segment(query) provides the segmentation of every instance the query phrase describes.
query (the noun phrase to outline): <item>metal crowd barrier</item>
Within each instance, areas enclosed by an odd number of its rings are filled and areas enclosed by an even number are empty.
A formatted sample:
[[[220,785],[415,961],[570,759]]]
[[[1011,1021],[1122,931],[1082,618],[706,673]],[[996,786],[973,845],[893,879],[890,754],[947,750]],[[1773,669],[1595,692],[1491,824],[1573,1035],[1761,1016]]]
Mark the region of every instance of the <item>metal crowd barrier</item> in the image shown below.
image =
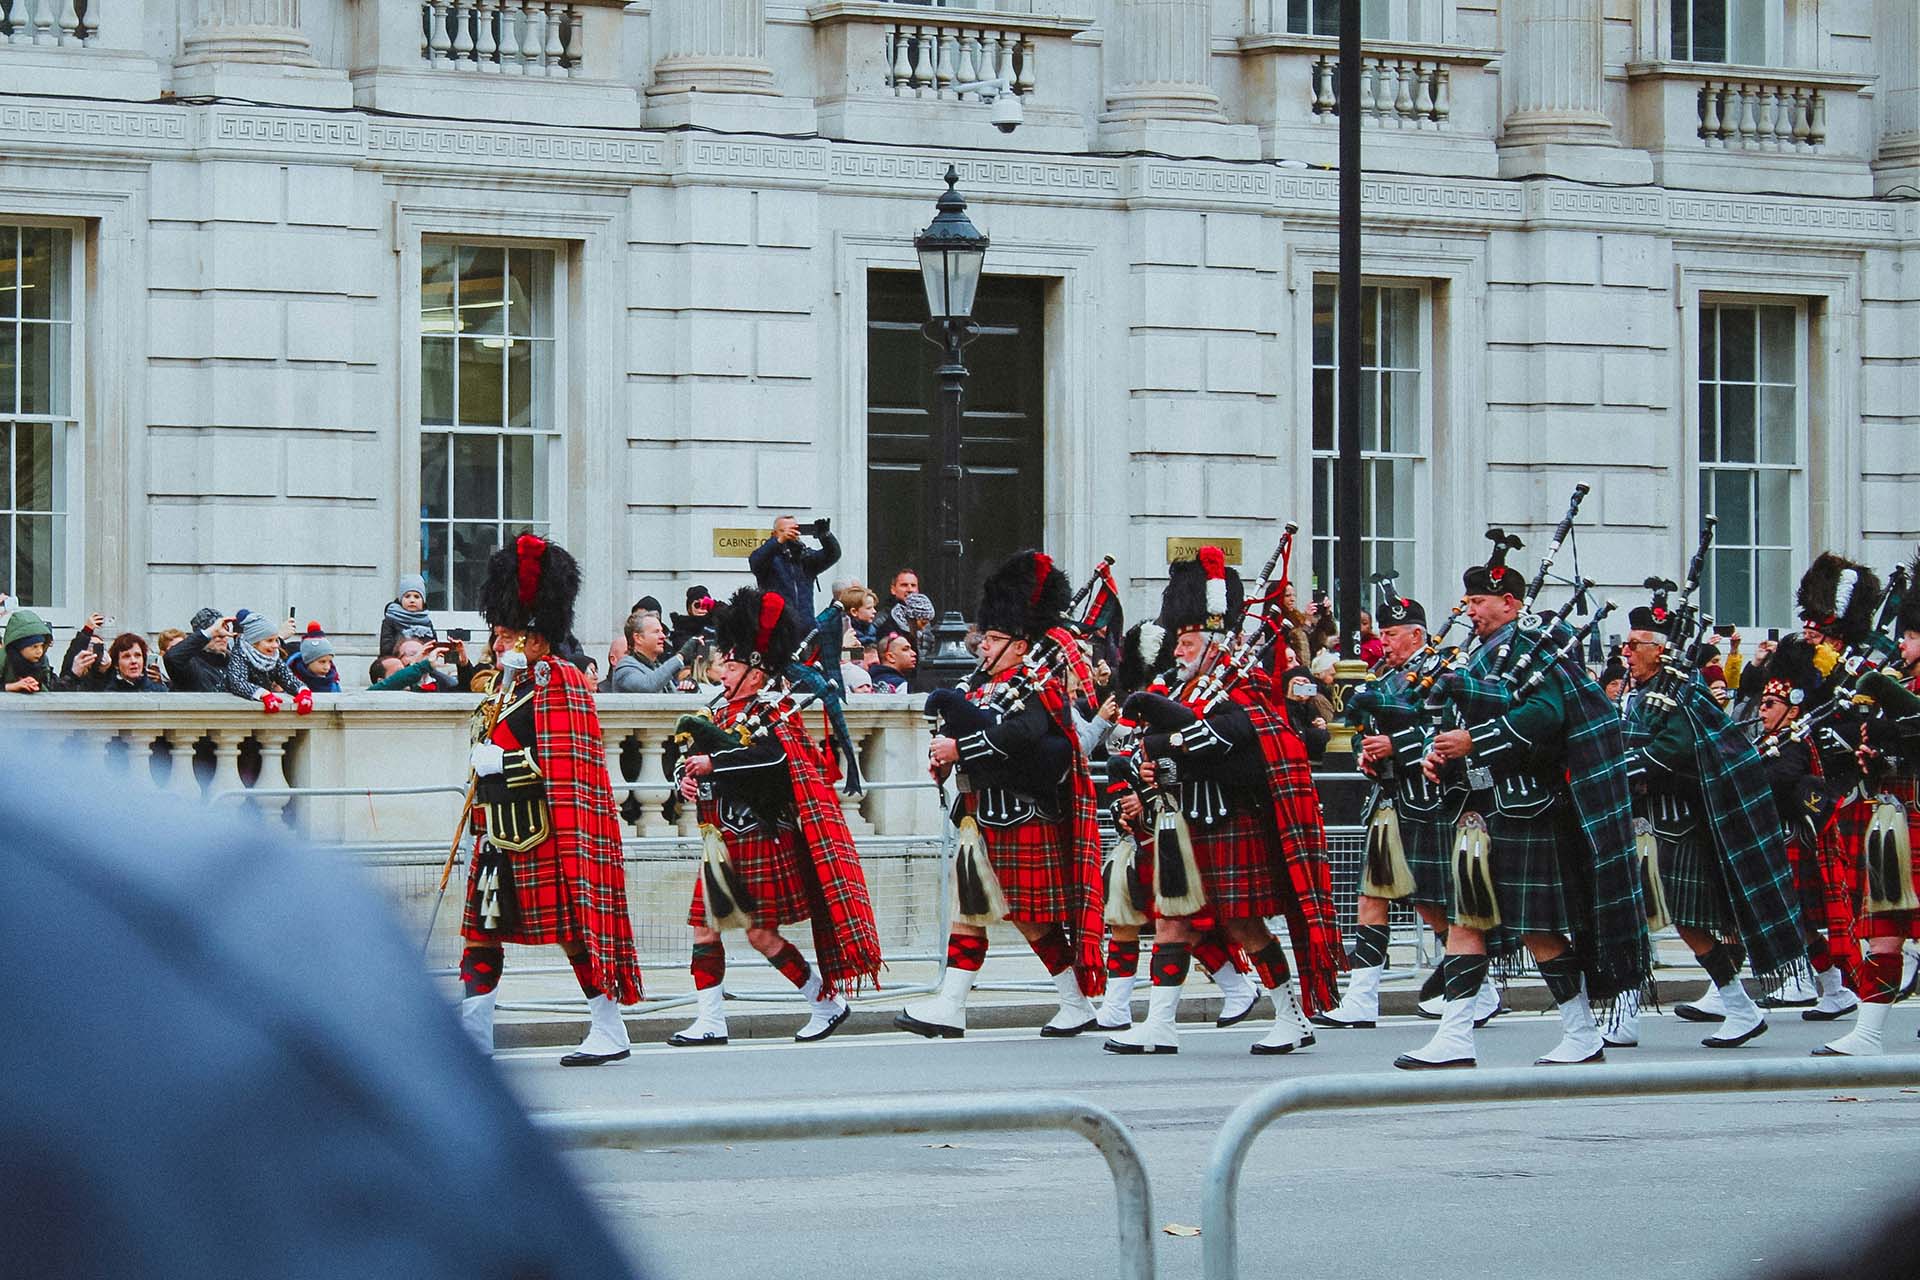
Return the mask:
[[[1264,1088],[1239,1105],[1228,1117],[1214,1143],[1202,1191],[1203,1280],[1238,1280],[1237,1201],[1241,1173],[1253,1140],[1279,1117],[1321,1110],[1693,1094],[1920,1086],[1920,1055],[1890,1058],[1780,1059],[1733,1063],[1669,1063],[1576,1070],[1510,1069],[1451,1072],[1350,1074],[1288,1080]]]
[[[1086,1138],[1105,1159],[1116,1189],[1119,1265],[1113,1274],[1133,1280],[1154,1280],[1154,1222],[1150,1186],[1136,1142],[1126,1128],[1108,1109],[1072,1097],[987,1095],[947,1100],[891,1100],[859,1102],[757,1104],[677,1109],[670,1113],[639,1111],[537,1115],[535,1124],[566,1147],[619,1148],[677,1143],[726,1143],[961,1132],[1065,1130]]]

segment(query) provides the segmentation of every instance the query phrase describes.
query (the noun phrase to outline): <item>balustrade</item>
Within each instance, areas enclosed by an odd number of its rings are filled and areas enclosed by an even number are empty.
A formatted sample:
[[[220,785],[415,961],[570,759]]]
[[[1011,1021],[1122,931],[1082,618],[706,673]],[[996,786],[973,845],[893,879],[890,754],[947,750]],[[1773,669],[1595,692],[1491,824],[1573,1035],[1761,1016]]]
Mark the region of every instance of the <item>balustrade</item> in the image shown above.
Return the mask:
[[[1386,128],[1438,130],[1448,127],[1451,115],[1451,74],[1447,64],[1415,58],[1363,55],[1358,102],[1363,124]],[[1338,118],[1339,58],[1323,53],[1314,59],[1310,68],[1310,97],[1315,120],[1328,121]]]
[[[8,45],[64,46],[69,47],[92,46],[98,44],[97,5],[87,0],[0,0],[0,41]]]
[[[482,75],[513,75],[571,79],[582,74],[583,35],[581,17],[575,4],[563,0],[421,0],[422,60],[431,68]]]
[[[1827,139],[1826,100],[1820,87],[1744,80],[1708,80],[1703,83],[1698,92],[1698,135],[1709,148],[1812,152],[1823,149]]]
[[[957,27],[927,22],[886,22],[881,29],[886,86],[898,97],[977,101],[977,92],[957,92],[954,86],[994,79],[1005,79],[1023,96],[1037,89],[1034,41],[1019,31],[990,27]]]

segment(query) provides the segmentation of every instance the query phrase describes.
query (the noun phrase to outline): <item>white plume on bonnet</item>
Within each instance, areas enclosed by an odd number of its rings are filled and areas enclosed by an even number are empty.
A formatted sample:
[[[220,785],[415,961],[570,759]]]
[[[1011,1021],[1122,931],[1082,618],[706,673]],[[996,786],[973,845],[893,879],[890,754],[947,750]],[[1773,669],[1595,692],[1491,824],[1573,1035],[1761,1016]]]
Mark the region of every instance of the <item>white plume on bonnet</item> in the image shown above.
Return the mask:
[[[1840,573],[1835,590],[1834,616],[1845,617],[1859,577],[1858,573],[1855,569],[1847,568]]]

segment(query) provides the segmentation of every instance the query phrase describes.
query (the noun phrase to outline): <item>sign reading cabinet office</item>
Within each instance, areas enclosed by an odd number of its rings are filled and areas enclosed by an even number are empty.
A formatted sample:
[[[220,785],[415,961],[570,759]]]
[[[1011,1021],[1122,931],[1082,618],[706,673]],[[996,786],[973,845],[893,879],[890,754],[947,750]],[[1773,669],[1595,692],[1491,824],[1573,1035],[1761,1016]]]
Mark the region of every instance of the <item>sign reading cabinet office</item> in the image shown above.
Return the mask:
[[[770,535],[765,528],[715,528],[712,532],[712,555],[717,558],[745,559]]]
[[[1177,561],[1195,559],[1201,547],[1209,545],[1217,546],[1222,550],[1226,564],[1237,567],[1242,564],[1243,551],[1242,538],[1169,537],[1166,541],[1166,557],[1169,563]]]

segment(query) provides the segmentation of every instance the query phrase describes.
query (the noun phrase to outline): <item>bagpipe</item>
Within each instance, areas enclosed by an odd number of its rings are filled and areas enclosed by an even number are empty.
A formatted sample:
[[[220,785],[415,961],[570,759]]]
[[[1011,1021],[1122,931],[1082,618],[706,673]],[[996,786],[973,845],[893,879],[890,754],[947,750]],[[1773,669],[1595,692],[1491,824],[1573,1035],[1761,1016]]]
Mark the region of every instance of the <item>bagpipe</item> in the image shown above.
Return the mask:
[[[823,705],[827,719],[826,743],[831,756],[839,761],[844,795],[860,795],[864,789],[855,744],[844,716],[845,691],[836,658],[845,628],[846,610],[836,601],[818,616],[814,627],[798,646],[784,673],[790,688],[812,696]]]
[[[1677,586],[1668,580],[1650,576],[1643,585],[1653,591],[1679,591],[1679,602],[1669,612],[1666,621],[1667,646],[1658,672],[1644,699],[1652,721],[1656,726],[1677,707],[1678,690],[1693,678],[1698,666],[1695,659],[1700,636],[1712,623],[1712,618],[1703,614],[1692,599],[1699,585],[1714,537],[1717,517],[1707,514],[1684,584]]]
[[[1827,700],[1760,739],[1756,747],[1764,755],[1776,756],[1786,742],[1806,742],[1817,728],[1831,720],[1851,716],[1863,719],[1874,715],[1881,695],[1887,693],[1887,683],[1899,687],[1899,682],[1885,675],[1887,668],[1898,663],[1898,645],[1894,635],[1906,594],[1920,588],[1908,566],[1902,565],[1892,569],[1872,630],[1837,654],[1831,667],[1822,668],[1827,675],[1839,670],[1841,675],[1829,686]],[[1868,680],[1875,675],[1885,678],[1885,682]]]
[[[987,675],[984,661],[957,687],[935,689],[927,695],[924,712],[934,736],[958,739],[990,730],[1021,709],[1059,674],[1068,661],[1066,646],[1076,642],[1076,633],[1090,633],[1100,616],[1119,598],[1110,573],[1115,559],[1107,555],[1069,603],[1066,620],[1031,644],[1017,668],[1004,679],[991,684],[977,701],[967,696]],[[1043,738],[1038,759],[1006,765],[1006,779],[985,779],[990,785],[1000,780],[1025,791],[1043,780],[1059,781],[1071,766],[1073,744],[1053,734]],[[1074,615],[1091,600],[1092,607],[1082,619]]]
[[[1524,676],[1513,677],[1508,664],[1522,662],[1548,640],[1551,631],[1538,608],[1538,599],[1545,586],[1550,569],[1571,532],[1580,507],[1591,488],[1587,483],[1576,483],[1566,511],[1558,524],[1525,592],[1515,630],[1503,643],[1495,661],[1495,670],[1504,677],[1509,677],[1509,687],[1515,687]],[[1527,651],[1515,659],[1513,651],[1514,635],[1530,641]],[[1575,579],[1576,597],[1583,592],[1583,584]],[[1508,545],[1517,548],[1518,539],[1507,538]],[[1488,533],[1492,538],[1498,530]]]

